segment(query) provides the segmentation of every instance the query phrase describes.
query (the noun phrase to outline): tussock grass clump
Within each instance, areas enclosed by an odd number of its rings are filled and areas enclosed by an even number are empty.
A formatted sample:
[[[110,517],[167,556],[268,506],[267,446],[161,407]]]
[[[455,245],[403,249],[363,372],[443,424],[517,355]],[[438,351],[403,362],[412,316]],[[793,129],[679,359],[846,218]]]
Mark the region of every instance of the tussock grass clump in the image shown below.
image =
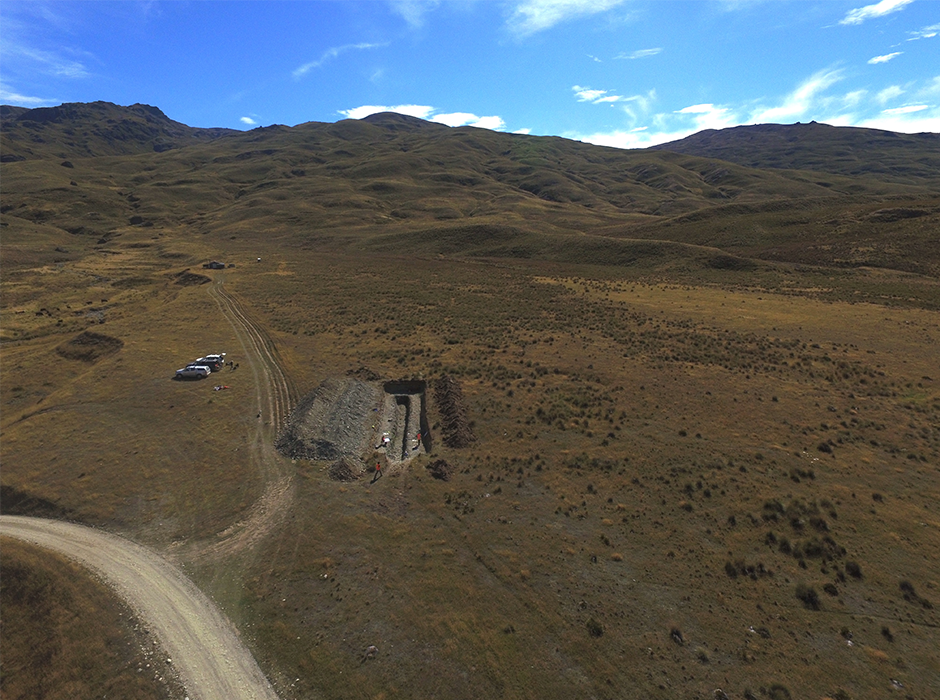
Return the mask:
[[[807,609],[814,610],[820,610],[820,602],[818,594],[814,588],[805,584],[801,583],[797,585],[795,593],[796,597],[800,600]]]

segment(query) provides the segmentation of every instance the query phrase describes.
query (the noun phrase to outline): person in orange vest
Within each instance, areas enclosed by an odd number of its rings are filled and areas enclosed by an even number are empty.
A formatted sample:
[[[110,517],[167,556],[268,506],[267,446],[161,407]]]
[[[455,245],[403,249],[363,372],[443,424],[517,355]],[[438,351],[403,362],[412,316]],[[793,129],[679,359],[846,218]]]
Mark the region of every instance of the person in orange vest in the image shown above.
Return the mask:
[[[375,474],[372,480],[372,483],[375,483],[380,476],[382,476],[381,466],[381,462],[376,462]]]

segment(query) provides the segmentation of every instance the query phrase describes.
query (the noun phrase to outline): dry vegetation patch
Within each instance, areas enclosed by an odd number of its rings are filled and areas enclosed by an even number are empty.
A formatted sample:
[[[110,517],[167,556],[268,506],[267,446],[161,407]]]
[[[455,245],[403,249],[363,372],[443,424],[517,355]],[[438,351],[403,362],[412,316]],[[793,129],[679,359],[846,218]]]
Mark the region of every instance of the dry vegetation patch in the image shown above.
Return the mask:
[[[3,609],[3,633],[0,637],[4,668],[0,688],[4,697],[62,699],[108,696],[147,699],[182,697],[183,689],[166,657],[131,611],[102,583],[74,563],[54,553],[38,549],[9,538],[3,538],[3,556],[0,560],[0,603]]]
[[[56,348],[56,352],[63,358],[92,363],[117,352],[123,347],[124,343],[121,339],[91,331],[83,331],[82,333]]]

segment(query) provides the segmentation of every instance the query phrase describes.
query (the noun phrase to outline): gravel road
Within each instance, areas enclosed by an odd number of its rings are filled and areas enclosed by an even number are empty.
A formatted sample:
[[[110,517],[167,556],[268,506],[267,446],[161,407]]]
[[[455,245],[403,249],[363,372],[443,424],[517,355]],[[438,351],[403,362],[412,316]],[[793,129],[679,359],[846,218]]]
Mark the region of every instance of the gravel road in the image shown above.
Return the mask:
[[[208,597],[195,587],[181,571],[153,552],[118,536],[75,524],[29,517],[1,515],[0,534],[17,538],[67,556],[98,573],[135,611],[157,637],[180,676],[191,700],[277,700],[277,696],[248,650],[241,641],[235,628]]]

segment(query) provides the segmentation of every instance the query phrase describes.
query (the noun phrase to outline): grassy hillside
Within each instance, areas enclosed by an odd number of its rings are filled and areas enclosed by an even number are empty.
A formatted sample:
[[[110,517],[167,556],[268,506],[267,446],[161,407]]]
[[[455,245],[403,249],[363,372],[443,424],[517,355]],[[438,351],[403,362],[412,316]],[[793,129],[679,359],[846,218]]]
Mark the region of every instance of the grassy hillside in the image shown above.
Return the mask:
[[[928,176],[909,184],[875,174],[758,168],[680,153],[616,151],[567,141],[444,127],[393,114],[363,120],[260,129],[156,153],[144,138],[139,152],[62,160],[55,152],[3,164],[0,445],[3,510],[67,518],[121,532],[173,558],[226,610],[283,698],[874,698],[897,692],[923,700],[937,695],[940,587],[940,400],[937,345],[940,335],[937,232],[940,193]],[[258,459],[266,413],[259,411],[251,342],[275,358],[299,397],[329,379],[346,376],[457,381],[477,440],[463,449],[443,446],[440,407],[430,400],[432,451],[375,481],[333,481],[327,462]],[[222,350],[242,366],[202,382],[173,382],[173,370],[200,354]],[[266,523],[258,539],[230,547],[230,534],[259,519]],[[224,316],[217,283],[237,301],[244,327]],[[7,631],[5,598],[4,658],[30,651]],[[15,565],[55,579],[25,550]],[[220,272],[200,267],[211,258],[235,265]],[[117,639],[127,631],[101,616]]]
[[[595,248],[594,262],[620,261],[616,240],[582,246],[584,236],[615,239],[650,239],[705,246],[759,259],[837,266],[874,266],[936,275],[940,254],[928,233],[936,229],[940,207],[937,184],[925,177],[915,184],[829,173],[741,167],[728,162],[663,152],[608,149],[558,139],[504,134],[469,128],[454,129],[396,115],[377,115],[366,120],[257,129],[155,154],[148,134],[128,139],[146,153],[123,145],[125,155],[109,157],[36,158],[5,164],[4,223],[13,230],[51,226],[69,234],[73,247],[105,246],[135,227],[151,228],[155,241],[175,230],[186,236],[210,235],[215,242],[263,233],[286,244],[347,249],[378,237],[375,245],[390,250],[558,259],[558,250]],[[33,110],[18,115],[15,124],[30,124],[38,138],[60,145],[69,120],[30,121]],[[86,153],[113,152],[114,138],[88,131]],[[134,107],[124,121],[153,116],[146,109]],[[908,146],[912,163],[922,156],[917,143]],[[13,143],[3,154],[17,157],[22,147]],[[207,130],[189,130],[202,138],[210,138]],[[99,103],[78,110],[103,109]],[[87,125],[86,115],[73,121]]]
[[[704,130],[681,140],[657,146],[652,150],[662,150],[724,160],[749,167],[804,170],[889,181],[910,185],[930,184],[935,187],[940,179],[940,135],[931,133],[901,134],[880,130],[851,127],[837,127],[813,122],[808,124],[781,125],[773,124],[742,126],[721,130]]]

